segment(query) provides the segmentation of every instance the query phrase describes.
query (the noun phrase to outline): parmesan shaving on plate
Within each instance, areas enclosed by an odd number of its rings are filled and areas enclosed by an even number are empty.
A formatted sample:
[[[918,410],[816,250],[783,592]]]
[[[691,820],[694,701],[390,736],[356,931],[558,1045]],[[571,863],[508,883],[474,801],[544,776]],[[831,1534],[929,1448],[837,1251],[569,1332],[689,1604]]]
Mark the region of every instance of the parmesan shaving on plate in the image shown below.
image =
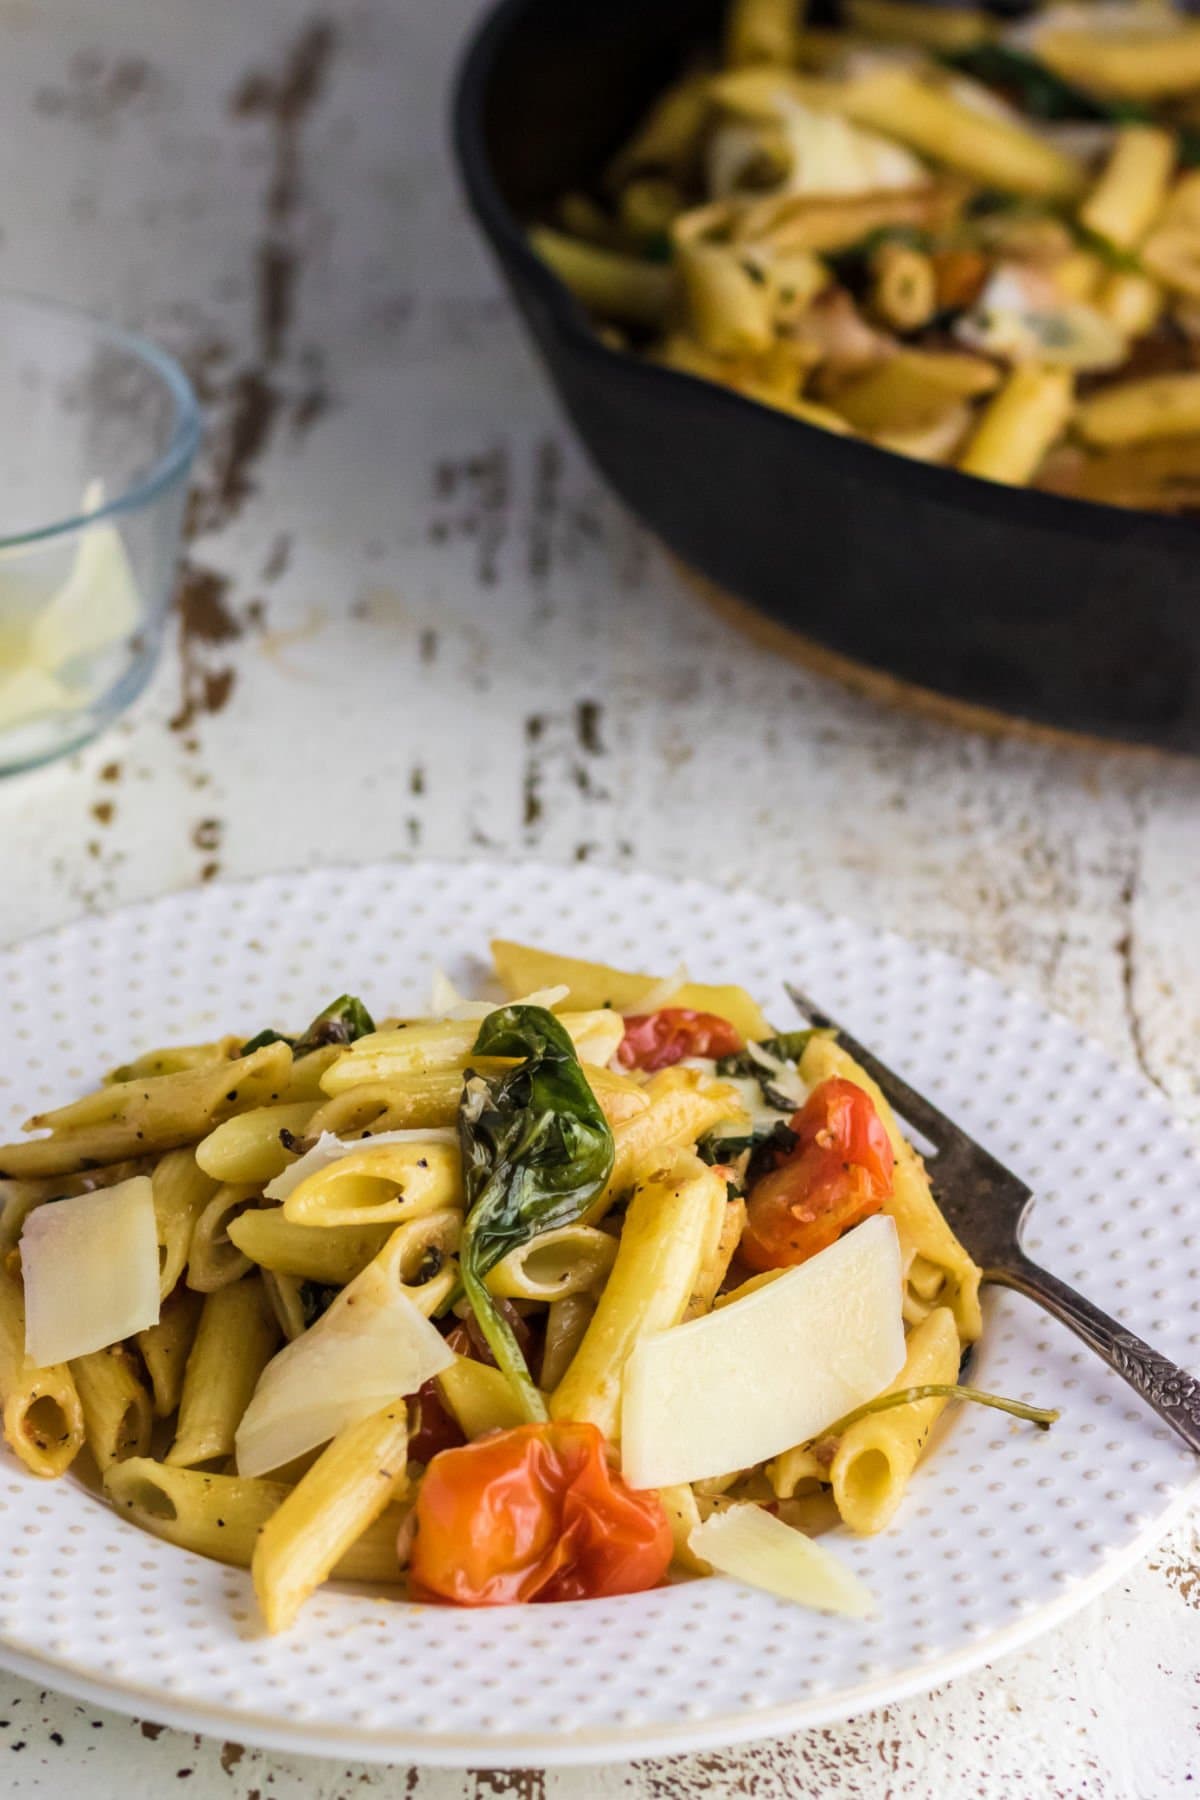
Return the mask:
[[[493,1012],[510,1005],[539,1006],[552,1011],[568,998],[571,989],[564,984],[535,991],[517,1000],[475,1001],[467,999],[440,967],[435,967],[431,981],[430,1017],[434,1019],[462,1022],[482,1021]]]
[[[877,1395],[900,1370],[905,1356],[899,1243],[894,1222],[882,1213],[867,1220],[824,1251],[719,1310],[639,1341],[625,1366],[621,1423],[622,1470],[634,1488],[658,1487],[717,1477],[762,1462],[815,1436],[850,1409]]]
[[[156,1324],[159,1318],[159,1259],[152,1184],[148,1177],[140,1176],[95,1192],[45,1203],[27,1216],[19,1242],[25,1299],[27,1356],[40,1368],[62,1363],[112,1345]]]
[[[638,1016],[648,1014],[672,1005],[680,989],[689,982],[687,967],[681,963],[673,974],[655,983],[641,995],[635,1005],[623,1009],[625,1014]]]
[[[453,1363],[455,1357],[434,1325],[372,1263],[339,1294],[325,1314],[267,1363],[236,1433],[237,1467],[242,1476],[256,1476],[275,1471],[391,1402],[410,1395]]]
[[[347,1140],[325,1131],[307,1152],[270,1181],[263,1191],[267,1200],[283,1201],[309,1176],[355,1152],[371,1147],[410,1143],[458,1145],[458,1135],[454,1127],[405,1128]]]
[[[816,1609],[861,1618],[875,1610],[873,1596],[857,1576],[818,1543],[754,1504],[739,1504],[714,1512],[688,1535],[688,1548],[693,1554],[721,1573],[796,1603]]]

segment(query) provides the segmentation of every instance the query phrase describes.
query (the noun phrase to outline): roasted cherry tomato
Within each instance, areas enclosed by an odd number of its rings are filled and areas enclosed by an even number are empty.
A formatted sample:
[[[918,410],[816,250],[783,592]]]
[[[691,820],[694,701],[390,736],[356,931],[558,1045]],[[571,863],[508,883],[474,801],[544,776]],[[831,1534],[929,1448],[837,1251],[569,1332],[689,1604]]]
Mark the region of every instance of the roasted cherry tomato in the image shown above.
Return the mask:
[[[605,1597],[654,1587],[663,1578],[673,1553],[670,1525],[657,1493],[633,1491],[608,1464],[603,1436],[593,1424],[555,1421],[488,1433],[471,1444],[436,1455],[423,1477],[416,1505],[417,1528],[409,1566],[412,1590],[418,1597],[474,1606]]]
[[[755,1183],[748,1197],[748,1222],[739,1247],[739,1258],[756,1272],[801,1263],[831,1245],[845,1231],[878,1210],[892,1193],[893,1157],[889,1139],[870,1097],[852,1082],[835,1076],[818,1085],[790,1123],[798,1143],[774,1168]]]
[[[667,1008],[643,1015],[631,1015],[625,1019],[625,1034],[616,1054],[623,1067],[652,1071],[660,1070],[689,1057],[719,1058],[744,1048],[741,1036],[730,1022],[714,1014],[682,1008]]]

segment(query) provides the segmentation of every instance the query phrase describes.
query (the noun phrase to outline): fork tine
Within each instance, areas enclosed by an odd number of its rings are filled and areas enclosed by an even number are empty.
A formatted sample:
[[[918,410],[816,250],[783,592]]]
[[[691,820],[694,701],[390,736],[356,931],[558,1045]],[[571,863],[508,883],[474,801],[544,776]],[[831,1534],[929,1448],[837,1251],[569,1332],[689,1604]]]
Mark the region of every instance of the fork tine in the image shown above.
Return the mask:
[[[785,983],[785,990],[793,1002],[811,1023],[819,1028],[834,1030],[842,1047],[871,1075],[891,1105],[928,1138],[941,1154],[953,1146],[982,1155],[988,1154],[957,1125],[886,1065],[809,997],[793,985]]]

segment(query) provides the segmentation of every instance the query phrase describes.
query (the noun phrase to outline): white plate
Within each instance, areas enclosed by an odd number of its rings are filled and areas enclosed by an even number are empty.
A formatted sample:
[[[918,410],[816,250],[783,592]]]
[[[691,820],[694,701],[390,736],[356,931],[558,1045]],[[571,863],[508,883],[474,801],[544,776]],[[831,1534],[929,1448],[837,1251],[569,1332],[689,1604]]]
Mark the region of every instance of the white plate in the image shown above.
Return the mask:
[[[829,1721],[929,1686],[1026,1641],[1081,1605],[1144,1551],[1197,1483],[1196,1462],[1113,1374],[1027,1301],[990,1291],[973,1379],[986,1388],[1063,1407],[1063,1421],[1046,1435],[977,1407],[951,1410],[892,1529],[872,1541],[836,1534],[839,1549],[878,1595],[878,1615],[864,1623],[817,1616],[720,1579],[607,1602],[466,1612],[411,1605],[343,1588],[318,1594],[293,1632],[272,1641],[261,1634],[248,1577],[160,1543],[119,1519],[72,1480],[38,1482],[5,1451],[0,1462],[0,1662],[93,1701],[261,1745],[373,1759],[483,1766],[573,1763],[694,1750]],[[1027,1242],[1033,1254],[1181,1362],[1200,1370],[1200,1192],[1196,1157],[1159,1096],[1032,1002],[946,956],[793,905],[595,869],[504,868],[482,864],[392,866],[281,877],[180,895],[39,938],[0,955],[0,1093],[10,1129],[35,1106],[68,1098],[139,1047],[305,1020],[334,993],[356,990],[379,1012],[423,1000],[434,960],[469,986],[493,932],[667,972],[685,959],[699,977],[744,981],[782,1025],[791,1018],[779,985],[791,975],[1029,1180],[1039,1194]]]

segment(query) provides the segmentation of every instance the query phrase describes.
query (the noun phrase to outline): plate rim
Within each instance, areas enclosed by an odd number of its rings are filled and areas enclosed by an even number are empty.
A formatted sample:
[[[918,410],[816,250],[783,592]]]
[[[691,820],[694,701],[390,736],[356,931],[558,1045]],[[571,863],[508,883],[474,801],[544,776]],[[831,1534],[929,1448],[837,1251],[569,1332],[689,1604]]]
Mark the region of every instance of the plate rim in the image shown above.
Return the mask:
[[[747,1709],[668,1724],[616,1724],[565,1733],[550,1743],[546,1732],[509,1733],[496,1740],[369,1726],[354,1728],[253,1711],[237,1712],[113,1676],[99,1675],[70,1659],[27,1650],[0,1631],[0,1668],[125,1715],[288,1754],[344,1757],[369,1763],[484,1770],[601,1766],[648,1757],[679,1756],[762,1741],[806,1729],[840,1723],[876,1708],[923,1693],[1016,1652],[1070,1619],[1143,1560],[1190,1511],[1200,1490],[1200,1461],[1191,1475],[1120,1549],[1009,1624],[916,1665],[760,1711]],[[135,917],[193,896],[213,897],[283,881],[360,876],[369,870],[498,871],[570,876],[573,865],[552,860],[474,856],[401,856],[270,870],[205,886],[185,884],[99,912],[86,912],[0,946],[0,958],[91,927],[103,929],[113,919]],[[742,894],[779,909],[795,906],[830,923],[840,922],[996,985],[1064,1025],[1167,1112],[1176,1130],[1196,1141],[1167,1096],[1140,1071],[1070,1019],[980,965],[939,945],[805,900],[775,896],[746,881],[710,881],[596,860],[588,873],[647,881],[662,888],[733,897]]]

